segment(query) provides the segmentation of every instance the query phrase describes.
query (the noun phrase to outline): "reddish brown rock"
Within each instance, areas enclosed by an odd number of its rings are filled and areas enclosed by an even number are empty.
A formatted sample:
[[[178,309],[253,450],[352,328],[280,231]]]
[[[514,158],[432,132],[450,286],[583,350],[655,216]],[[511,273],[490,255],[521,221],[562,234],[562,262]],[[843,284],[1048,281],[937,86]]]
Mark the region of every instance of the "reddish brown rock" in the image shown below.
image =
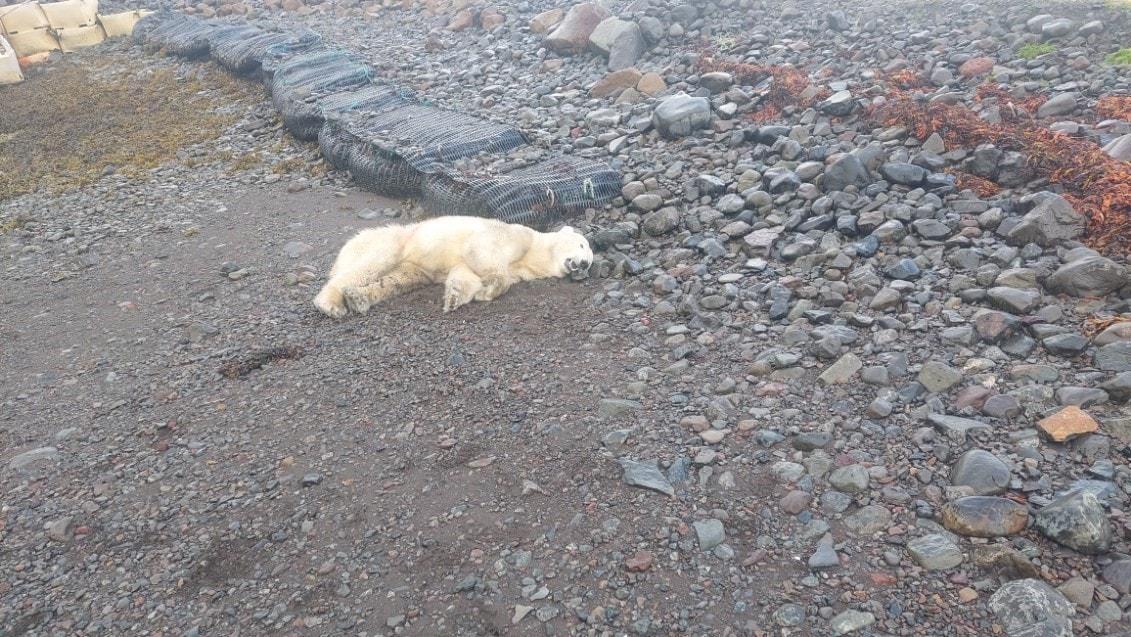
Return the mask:
[[[947,503],[942,508],[941,515],[943,524],[948,530],[961,535],[973,537],[996,537],[1014,535],[1024,530],[1028,519],[1028,508],[1009,499],[989,496],[965,496]]]
[[[571,54],[581,52],[587,49],[590,36],[599,23],[610,15],[608,11],[599,5],[587,3],[582,3],[572,7],[563,20],[547,37],[544,42],[545,46],[551,50],[564,54]]]
[[[563,8],[556,8],[541,13],[532,18],[530,24],[530,28],[533,33],[545,33],[562,21],[564,14]]]
[[[667,86],[661,76],[653,72],[649,72],[644,74],[636,86],[636,90],[645,95],[654,96],[666,90]]]
[[[1043,419],[1037,423],[1038,429],[1049,439],[1056,442],[1063,442],[1084,434],[1096,432],[1099,424],[1086,412],[1075,406],[1068,406],[1056,413]]]
[[[987,74],[993,69],[994,63],[992,59],[987,57],[976,57],[968,60],[961,65],[959,69],[959,74],[965,78],[973,78]]]
[[[625,559],[625,565],[626,569],[631,572],[643,572],[650,569],[654,561],[654,557],[649,551],[640,551]]]
[[[643,75],[636,68],[629,68],[612,72],[608,74],[594,85],[590,90],[590,94],[595,97],[606,97],[616,94],[625,89],[635,87]]]

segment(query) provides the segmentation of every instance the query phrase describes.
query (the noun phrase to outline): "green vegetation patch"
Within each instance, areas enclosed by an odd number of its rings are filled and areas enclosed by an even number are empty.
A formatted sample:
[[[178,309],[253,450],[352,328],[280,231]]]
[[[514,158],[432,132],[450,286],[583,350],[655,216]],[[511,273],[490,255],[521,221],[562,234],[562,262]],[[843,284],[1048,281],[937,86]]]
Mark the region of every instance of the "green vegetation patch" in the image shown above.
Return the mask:
[[[1023,46],[1017,51],[1017,56],[1028,61],[1040,56],[1055,52],[1057,48],[1053,45],[1048,43],[1031,43]]]

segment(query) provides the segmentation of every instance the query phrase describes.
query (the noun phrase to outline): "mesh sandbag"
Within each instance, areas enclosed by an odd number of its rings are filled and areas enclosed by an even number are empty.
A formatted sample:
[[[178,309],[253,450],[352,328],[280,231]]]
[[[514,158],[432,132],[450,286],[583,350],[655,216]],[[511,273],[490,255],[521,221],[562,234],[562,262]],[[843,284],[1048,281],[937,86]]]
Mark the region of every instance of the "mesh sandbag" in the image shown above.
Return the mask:
[[[305,30],[292,34],[286,40],[270,44],[265,47],[259,58],[263,82],[269,86],[275,72],[280,66],[301,55],[311,54],[327,50],[320,34],[309,30]]]
[[[316,138],[322,119],[317,112],[317,103],[320,98],[344,91],[369,85],[373,72],[370,67],[355,60],[350,54],[344,52],[329,51],[300,56],[279,66],[274,74],[271,84],[272,101],[289,130],[299,139],[312,140]]]
[[[368,190],[391,196],[414,196],[419,194],[425,176],[442,169],[450,162],[484,153],[500,153],[527,143],[525,137],[514,128],[481,120],[467,115],[417,104],[411,104],[380,113],[353,112],[328,117],[319,134],[319,142],[325,156],[335,167],[347,169],[357,183]]]
[[[148,14],[144,16],[134,24],[130,36],[132,40],[135,44],[142,45],[147,43],[150,33],[171,17],[172,13],[165,11],[161,11]]]
[[[360,87],[322,96],[309,98],[305,101],[290,103],[282,115],[284,123],[296,138],[307,141],[316,139],[323,124],[327,117],[360,110],[369,113],[379,113],[409,104],[415,94],[410,90],[392,86],[367,84]]]
[[[545,228],[587,209],[604,205],[620,193],[621,175],[606,164],[578,157],[559,157],[504,174],[493,174],[489,169],[469,173],[449,169],[431,174],[423,181],[422,196],[424,204],[436,213],[481,216],[538,228]]]
[[[239,38],[213,39],[211,50],[211,56],[220,65],[231,72],[239,74],[246,74],[251,73],[258,69],[269,47],[278,44],[282,44],[293,38],[293,34],[277,32],[266,32],[255,29],[256,33],[250,33],[245,37]]]
[[[210,55],[214,61],[219,62],[217,51],[240,44],[265,33],[262,29],[247,24],[235,24],[229,26],[218,28],[209,35]]]
[[[150,30],[146,37],[146,44],[151,48],[163,49],[170,54],[186,58],[195,58],[202,57],[208,54],[210,45],[209,35],[217,28],[216,24],[207,22],[201,19],[179,14],[172,14],[169,18],[164,20],[156,27]]]

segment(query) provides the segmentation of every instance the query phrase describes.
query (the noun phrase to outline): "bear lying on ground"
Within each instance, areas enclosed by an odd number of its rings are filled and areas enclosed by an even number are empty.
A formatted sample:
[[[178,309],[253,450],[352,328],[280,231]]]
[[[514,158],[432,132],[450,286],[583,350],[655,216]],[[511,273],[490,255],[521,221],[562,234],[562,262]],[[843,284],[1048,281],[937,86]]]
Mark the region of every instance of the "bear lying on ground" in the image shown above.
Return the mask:
[[[559,278],[575,272],[587,271],[594,257],[587,239],[568,225],[555,232],[539,232],[525,226],[476,217],[446,216],[408,225],[397,225],[363,230],[343,246],[330,272],[329,280],[312,302],[320,311],[333,318],[342,318],[351,310],[363,315],[373,305],[399,294],[433,283],[444,283],[443,312],[449,312],[474,300],[489,301],[499,297],[517,282],[545,278]]]

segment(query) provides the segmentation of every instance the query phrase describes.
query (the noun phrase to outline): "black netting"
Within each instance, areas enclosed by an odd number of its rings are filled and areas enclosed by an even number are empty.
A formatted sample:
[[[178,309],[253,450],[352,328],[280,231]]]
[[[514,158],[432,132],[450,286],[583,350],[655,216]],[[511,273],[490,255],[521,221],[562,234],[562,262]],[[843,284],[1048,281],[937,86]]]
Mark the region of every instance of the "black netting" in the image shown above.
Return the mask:
[[[322,120],[317,104],[321,98],[344,91],[369,85],[373,74],[371,67],[356,61],[350,54],[339,51],[327,51],[295,57],[277,68],[271,82],[272,101],[289,130],[299,139],[308,140],[316,139]]]
[[[291,102],[283,113],[283,122],[295,137],[304,140],[313,140],[317,138],[326,117],[354,111],[363,111],[369,113],[378,113],[407,105],[413,98],[413,91],[397,87],[372,84],[367,84],[356,88],[308,99],[301,102]]]
[[[431,174],[423,181],[422,196],[424,205],[436,213],[481,216],[543,229],[587,209],[605,204],[620,192],[621,180],[619,173],[603,163],[576,157],[562,157],[549,160],[504,174],[494,174],[486,169],[473,172],[462,172],[450,169]]]
[[[198,18],[177,14],[173,14],[149,31],[145,38],[146,44],[151,48],[163,49],[168,53],[179,57],[192,58],[202,57],[208,54],[210,46],[209,36],[220,26]]]
[[[253,27],[246,27],[241,31],[224,33],[211,38],[211,57],[224,68],[234,73],[241,74],[249,73],[257,69],[269,46],[287,41],[292,36],[287,33],[269,32]]]
[[[142,45],[146,43],[150,32],[159,26],[165,21],[176,15],[168,11],[158,11],[145,16],[136,22],[131,33],[131,39],[135,44]]]
[[[417,104],[411,104],[379,113],[353,112],[328,117],[319,135],[320,147],[329,161],[337,167],[347,169],[357,182],[368,190],[391,196],[414,196],[419,194],[425,176],[442,169],[451,162],[483,153],[503,152],[525,144],[527,139],[516,129],[458,113]]]
[[[291,34],[288,39],[268,45],[264,50],[259,60],[263,82],[269,86],[277,68],[298,56],[317,53],[328,49],[323,43],[321,35],[313,31],[304,30],[297,33]]]
[[[492,167],[468,169],[467,165],[497,164],[497,155],[525,145],[528,140],[515,128],[420,104],[409,90],[373,83],[373,69],[345,51],[325,45],[320,34],[306,30],[293,33],[271,32],[250,26],[211,22],[167,10],[140,19],[131,34],[135,43],[183,57],[211,56],[220,64],[235,73],[250,73],[258,69],[287,128],[299,139],[317,139],[324,158],[339,169],[347,170],[361,187],[388,196],[423,196],[425,206],[440,214],[477,215],[535,227],[543,227],[592,207],[601,206],[620,193],[620,174],[603,163],[572,157],[553,159],[506,173]]]

